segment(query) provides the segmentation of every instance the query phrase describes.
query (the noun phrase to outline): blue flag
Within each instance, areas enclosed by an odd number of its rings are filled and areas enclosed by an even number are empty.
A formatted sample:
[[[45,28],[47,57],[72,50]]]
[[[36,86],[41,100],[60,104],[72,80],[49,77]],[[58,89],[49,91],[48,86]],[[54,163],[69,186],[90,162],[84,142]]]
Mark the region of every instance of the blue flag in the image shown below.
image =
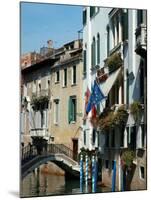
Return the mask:
[[[105,96],[104,95],[100,88],[96,82],[97,81],[94,81],[94,85],[92,89],[92,92],[89,99],[88,104],[86,108],[86,113],[88,114],[92,108],[93,106],[94,104],[94,106],[99,104],[103,99],[108,98]]]

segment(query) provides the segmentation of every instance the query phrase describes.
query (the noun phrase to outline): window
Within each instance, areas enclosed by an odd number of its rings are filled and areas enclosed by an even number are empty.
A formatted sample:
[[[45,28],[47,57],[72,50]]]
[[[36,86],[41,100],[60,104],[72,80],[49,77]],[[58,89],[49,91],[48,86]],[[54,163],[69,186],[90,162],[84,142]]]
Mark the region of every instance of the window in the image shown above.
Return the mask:
[[[59,123],[59,100],[57,99],[55,100],[54,101],[55,105],[54,106],[54,123],[57,124]]]
[[[110,40],[109,33],[110,35],[109,31],[109,29],[110,31],[109,26],[107,26],[107,56],[109,56],[109,46]]]
[[[113,129],[112,131],[111,143],[111,147],[115,147],[115,131]]]
[[[97,64],[100,64],[100,36],[98,32],[97,39]]]
[[[143,23],[143,10],[138,10],[137,13],[137,26],[138,26]]]
[[[64,69],[64,73],[63,86],[66,87],[67,85],[67,69]]]
[[[83,71],[84,75],[86,72],[86,64],[87,66],[86,60],[87,58],[86,53],[87,53],[85,49],[83,52],[84,59],[83,68],[84,66]]]
[[[136,126],[134,126],[130,128],[130,136],[129,147],[132,149],[136,149]]]
[[[108,169],[109,169],[109,160],[105,160],[105,168]]]
[[[56,73],[56,77],[55,81],[56,83],[60,81],[60,74],[58,70]]]
[[[120,146],[123,147],[124,147],[124,129],[125,129],[123,125],[122,128],[120,130]]]
[[[95,144],[96,136],[96,131],[97,130],[93,129],[92,136],[92,144],[94,145]]]
[[[45,123],[44,114],[44,113],[45,112],[41,111],[41,127],[42,129]]]
[[[141,142],[143,148],[145,145],[145,127],[143,123],[141,126]]]
[[[123,12],[122,21],[122,28],[123,26],[122,31],[123,41],[127,40],[128,38],[128,10],[125,10],[124,14]]]
[[[86,145],[86,131],[84,129],[84,145]]]
[[[95,37],[93,37],[93,39],[91,47],[91,57],[92,59],[91,62],[93,68],[96,64],[96,50]]]
[[[36,80],[34,80],[33,83],[33,91],[31,92],[36,93]]]
[[[90,8],[90,18],[94,16],[95,12],[95,8],[96,7],[92,6]]]
[[[140,74],[140,98],[142,99],[140,99],[143,104],[144,102],[144,70],[143,61],[141,61]]]
[[[76,66],[73,66],[72,73],[72,83],[73,85],[76,84]]]
[[[41,89],[41,83],[39,83],[38,86],[38,91],[40,95]]]
[[[145,168],[141,166],[140,169],[140,177],[141,179],[145,179]]]
[[[85,10],[87,9],[83,10],[83,25],[85,25],[87,20],[87,10]]]
[[[114,168],[114,161],[112,161],[112,171]]]
[[[109,133],[106,133],[105,144],[106,147],[109,147]]]
[[[74,122],[76,122],[76,113],[77,101],[75,96],[71,96],[70,98],[69,96],[68,110],[68,121],[69,123]]]

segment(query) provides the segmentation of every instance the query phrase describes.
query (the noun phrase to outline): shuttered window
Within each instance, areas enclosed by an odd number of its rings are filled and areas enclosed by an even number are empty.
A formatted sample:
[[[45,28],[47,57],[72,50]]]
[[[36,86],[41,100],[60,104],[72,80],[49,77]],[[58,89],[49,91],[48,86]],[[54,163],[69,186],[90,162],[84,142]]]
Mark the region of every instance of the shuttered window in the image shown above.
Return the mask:
[[[66,87],[67,85],[67,69],[64,69],[64,75],[63,86]]]
[[[85,10],[87,9],[83,10],[83,25],[87,24],[86,23],[87,17],[87,10]]]
[[[92,6],[90,8],[90,18],[94,16],[95,12],[95,8],[96,7]]]
[[[124,41],[128,39],[128,9],[127,12],[123,13],[122,20],[122,28],[123,26],[122,30],[123,40]]]
[[[54,115],[54,123],[57,124],[59,123],[59,100],[57,99],[55,100],[54,101],[54,112],[55,110]]]
[[[76,113],[77,101],[75,96],[71,96],[70,98],[69,96],[68,109],[68,121],[69,123],[77,121],[76,120]]]
[[[96,64],[96,50],[95,37],[93,37],[93,39],[91,47],[91,62],[93,68]]]
[[[86,71],[86,64],[87,66],[86,59],[87,59],[86,54],[87,53],[85,49],[83,52],[84,59],[83,68],[83,72],[85,75]]]
[[[100,36],[98,32],[97,39],[97,64],[100,64]]]
[[[76,84],[76,65],[73,66],[72,75],[72,84]]]

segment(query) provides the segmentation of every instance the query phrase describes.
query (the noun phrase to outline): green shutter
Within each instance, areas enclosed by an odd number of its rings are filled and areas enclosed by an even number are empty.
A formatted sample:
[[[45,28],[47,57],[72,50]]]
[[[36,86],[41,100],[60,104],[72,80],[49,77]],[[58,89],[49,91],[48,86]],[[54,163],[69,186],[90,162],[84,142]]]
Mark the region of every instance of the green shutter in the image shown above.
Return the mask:
[[[71,120],[71,97],[69,97],[68,106],[68,121],[70,124]]]

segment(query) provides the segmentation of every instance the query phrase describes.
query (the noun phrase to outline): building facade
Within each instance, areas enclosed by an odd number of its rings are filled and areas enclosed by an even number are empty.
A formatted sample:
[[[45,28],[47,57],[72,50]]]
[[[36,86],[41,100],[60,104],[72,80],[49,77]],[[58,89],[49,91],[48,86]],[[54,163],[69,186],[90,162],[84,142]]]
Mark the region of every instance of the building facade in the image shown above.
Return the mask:
[[[82,91],[81,89],[82,85],[82,40],[76,40],[69,43],[58,49],[53,50],[53,54],[47,58],[41,60],[41,61],[22,69],[22,83],[23,87],[22,98],[21,121],[22,143],[26,145],[33,142],[32,140],[37,137],[43,137],[48,143],[52,143],[63,144],[74,151],[74,155],[78,156],[77,155],[80,143],[80,126],[82,123],[82,97],[81,99]]]
[[[121,190],[124,181],[122,177],[126,176],[126,182],[124,186],[126,190],[146,189],[146,103],[146,47],[147,43],[146,28],[146,10],[140,10],[116,9],[91,7],[85,7],[83,10],[83,41],[84,63],[84,73],[83,100],[88,87],[90,92],[95,79],[107,99],[102,101],[99,105],[96,106],[97,114],[94,120],[92,111],[89,112],[83,125],[83,147],[96,151],[101,161],[102,182],[111,187],[112,181],[113,162],[116,161],[116,190]],[[125,171],[126,163],[130,158],[129,154],[133,155],[130,166]]]

